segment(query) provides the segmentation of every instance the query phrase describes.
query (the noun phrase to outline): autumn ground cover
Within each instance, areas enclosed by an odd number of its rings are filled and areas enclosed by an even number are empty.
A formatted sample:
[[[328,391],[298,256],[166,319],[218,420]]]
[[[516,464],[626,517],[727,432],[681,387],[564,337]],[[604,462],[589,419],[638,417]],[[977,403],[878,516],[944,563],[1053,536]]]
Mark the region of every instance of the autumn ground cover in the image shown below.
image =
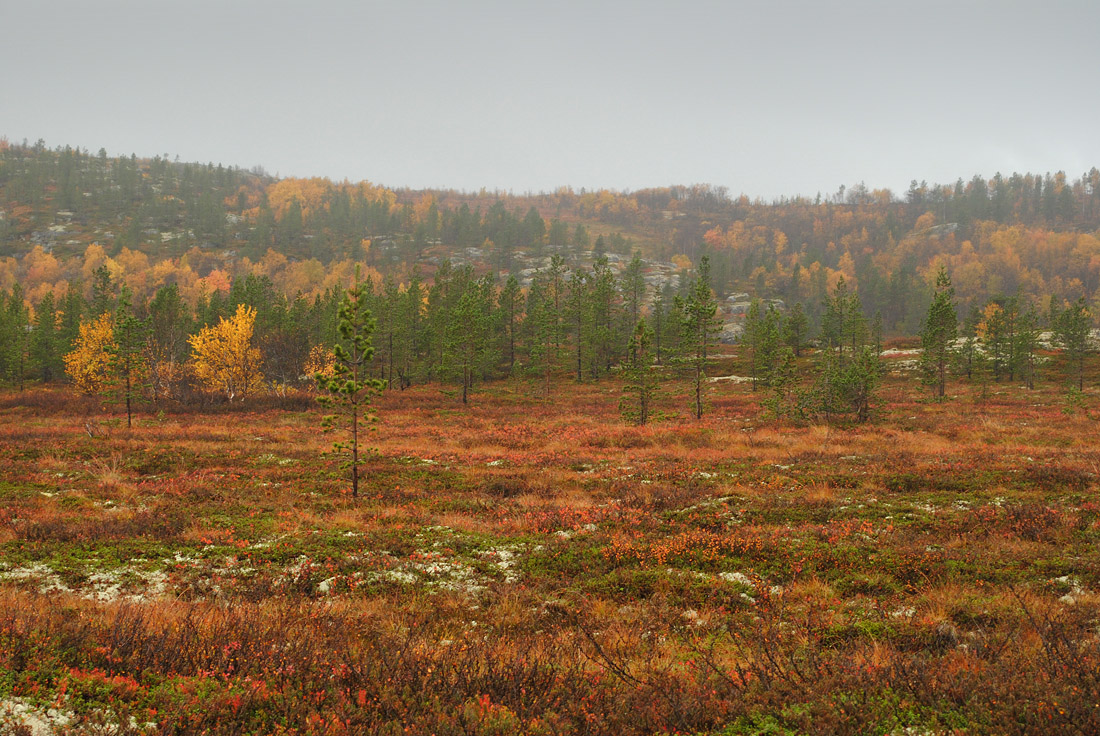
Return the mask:
[[[620,383],[557,383],[550,398],[522,380],[487,385],[467,408],[439,385],[384,393],[361,499],[353,503],[310,396],[140,415],[128,431],[116,412],[57,388],[0,394],[0,719],[14,733],[36,723],[88,732],[252,734],[1035,733],[1100,733],[1097,616],[1100,606],[1098,410],[1091,395],[1069,399],[1054,381],[1031,392],[1015,385],[955,386],[947,401],[931,402],[910,377],[894,372],[885,379],[873,424],[828,425],[767,418],[748,384],[716,383],[703,421],[689,418],[687,386],[669,386],[648,427],[626,426],[619,417]]]

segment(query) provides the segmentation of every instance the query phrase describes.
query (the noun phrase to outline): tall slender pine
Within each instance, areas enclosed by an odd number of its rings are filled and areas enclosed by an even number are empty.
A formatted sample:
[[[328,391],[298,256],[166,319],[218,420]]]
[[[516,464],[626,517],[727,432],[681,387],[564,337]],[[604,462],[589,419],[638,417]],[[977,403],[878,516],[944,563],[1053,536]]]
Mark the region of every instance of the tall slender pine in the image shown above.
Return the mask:
[[[357,268],[354,284],[344,293],[338,312],[337,326],[339,338],[333,349],[335,359],[331,374],[320,372],[313,375],[320,388],[328,394],[318,398],[319,402],[333,410],[333,414],[324,417],[321,424],[326,430],[339,428],[351,435],[348,440],[334,443],[333,451],[350,456],[342,466],[350,470],[353,498],[359,497],[360,436],[362,423],[373,421],[375,417],[369,410],[370,399],[382,390],[385,384],[381,379],[369,377],[369,370],[374,351],[370,340],[376,322],[366,306],[368,299],[366,285],[360,282]]]

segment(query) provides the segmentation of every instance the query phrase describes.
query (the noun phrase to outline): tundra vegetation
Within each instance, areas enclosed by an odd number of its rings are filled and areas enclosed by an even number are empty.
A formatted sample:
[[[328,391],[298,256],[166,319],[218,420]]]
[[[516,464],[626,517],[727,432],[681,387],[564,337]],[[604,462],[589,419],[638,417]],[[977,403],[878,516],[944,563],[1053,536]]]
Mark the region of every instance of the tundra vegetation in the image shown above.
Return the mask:
[[[4,709],[74,728],[99,724],[120,733],[624,733],[1095,733],[1100,598],[1097,409],[1091,389],[1070,403],[1058,385],[949,383],[945,398],[935,401],[895,356],[886,361],[874,424],[775,418],[749,383],[712,382],[709,411],[695,419],[693,374],[668,380],[667,390],[648,397],[645,425],[623,422],[619,397],[638,396],[637,378],[579,383],[562,379],[548,400],[524,378],[496,382],[465,407],[437,383],[384,392],[375,402],[380,421],[355,501],[344,470],[328,456],[313,397],[296,393],[135,415],[133,428],[95,397],[54,385],[0,395],[0,693]],[[723,372],[743,358],[727,349],[714,356]],[[1085,364],[1086,386],[1095,386],[1099,365]]]
[[[823,198],[762,204],[710,187],[530,195],[394,192],[380,187],[74,151],[0,143],[0,731],[142,734],[1035,734],[1100,732],[1100,561],[1100,460],[1092,309],[1100,283],[1100,175],[1018,175],[929,187],[915,182],[902,199],[860,187]],[[379,416],[350,477],[321,428],[325,392],[341,426],[356,426],[364,405],[339,402],[341,384]]]

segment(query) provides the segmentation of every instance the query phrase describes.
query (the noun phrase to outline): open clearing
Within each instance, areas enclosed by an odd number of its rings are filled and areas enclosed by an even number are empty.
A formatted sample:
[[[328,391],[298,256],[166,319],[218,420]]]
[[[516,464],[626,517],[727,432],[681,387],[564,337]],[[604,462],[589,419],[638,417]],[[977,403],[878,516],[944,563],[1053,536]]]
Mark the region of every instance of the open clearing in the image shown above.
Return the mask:
[[[716,384],[708,416],[692,422],[677,391],[662,399],[660,420],[645,427],[625,426],[618,417],[619,384],[557,385],[548,400],[525,382],[500,382],[475,395],[469,409],[431,385],[383,395],[362,499],[353,503],[309,399],[142,417],[131,432],[99,407],[58,389],[0,395],[0,730],[22,722],[28,733],[294,733],[580,734],[705,733],[1100,733],[1097,617],[1100,601],[1097,413],[1088,406],[1069,406],[1059,389],[993,385],[985,399],[966,386],[942,404],[928,401],[907,378],[887,378],[874,425],[841,427],[765,420],[749,384]]]

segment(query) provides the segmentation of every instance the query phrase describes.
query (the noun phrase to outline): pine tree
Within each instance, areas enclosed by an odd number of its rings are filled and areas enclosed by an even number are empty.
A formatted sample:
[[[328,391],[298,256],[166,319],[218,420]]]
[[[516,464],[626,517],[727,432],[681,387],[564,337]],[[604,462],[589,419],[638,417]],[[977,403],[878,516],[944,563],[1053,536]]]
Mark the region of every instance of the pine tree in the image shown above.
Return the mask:
[[[149,349],[148,378],[154,405],[171,393],[181,373],[181,367],[187,359],[187,342],[192,322],[192,316],[176,284],[170,284],[158,290],[149,304]]]
[[[1012,382],[1020,371],[1020,357],[1016,350],[1021,346],[1017,335],[1019,316],[1018,300],[1013,297],[991,301],[983,311],[983,317],[977,329],[994,377],[998,380],[1005,378]]]
[[[855,360],[867,343],[869,336],[868,324],[863,309],[862,301],[858,293],[854,292],[849,294],[843,324],[843,345],[850,350],[851,357]]]
[[[845,326],[848,320],[848,312],[849,306],[846,280],[841,275],[832,294],[825,297],[821,325],[821,337],[824,348],[833,350],[842,355],[844,343]]]
[[[28,310],[25,304],[21,286],[17,282],[5,299],[0,299],[0,376],[18,384],[19,390],[23,390],[27,364],[31,330]]]
[[[783,320],[781,315],[774,307],[769,305],[760,324],[758,340],[756,361],[760,375],[760,381],[766,386],[771,386],[781,362],[783,354],[782,347]]]
[[[813,408],[828,419],[837,413],[851,412],[856,420],[862,422],[868,420],[880,374],[880,353],[878,346],[865,344],[867,336],[866,323],[858,296],[849,293],[842,277],[831,296],[826,299],[826,318],[823,328],[823,340],[834,348],[823,350],[818,358],[817,377],[810,397]]]
[[[1013,344],[1013,353],[1018,375],[1024,382],[1027,389],[1034,389],[1038,371],[1037,352],[1040,346],[1039,340],[1040,336],[1039,316],[1034,307],[1030,307],[1018,316]]]
[[[353,498],[358,498],[359,491],[360,441],[360,424],[376,420],[369,411],[370,399],[384,388],[384,381],[368,377],[367,372],[373,356],[371,337],[376,323],[366,306],[367,296],[365,285],[359,282],[359,272],[357,268],[355,283],[345,291],[338,313],[338,330],[340,337],[333,350],[334,360],[332,373],[317,372],[314,377],[319,386],[327,395],[317,398],[321,404],[332,409],[333,413],[322,418],[322,426],[327,430],[339,428],[349,433],[351,439],[334,443],[333,451],[350,456],[342,467],[350,470]]]
[[[866,422],[869,418],[880,375],[880,361],[879,352],[870,346],[864,346],[848,366],[843,377],[843,386],[844,394],[857,422]]]
[[[809,326],[808,319],[804,311],[802,303],[798,302],[793,306],[784,323],[783,336],[784,343],[791,348],[796,358],[801,356],[801,349],[805,344]]]
[[[502,345],[501,352],[509,374],[514,371],[516,360],[516,333],[518,325],[522,296],[518,280],[513,274],[509,276],[498,296],[498,308]]]
[[[575,360],[575,374],[577,383],[582,381],[586,358],[593,347],[592,331],[593,325],[592,295],[590,291],[590,279],[588,273],[579,268],[574,270],[569,280],[569,294],[565,303],[567,328],[572,335]]]
[[[938,399],[945,395],[946,374],[955,354],[954,344],[958,334],[958,321],[954,301],[954,290],[945,268],[941,266],[936,280],[936,290],[920,335],[922,350],[919,364],[922,382],[931,388]]]
[[[1083,390],[1084,364],[1085,358],[1092,351],[1089,339],[1091,330],[1092,316],[1083,296],[1063,310],[1059,310],[1052,321],[1055,340],[1062,350],[1065,360],[1073,365],[1076,372],[1078,391]]]
[[[0,290],[0,379],[6,378],[10,375],[13,356],[13,345],[16,335],[16,327],[8,312],[8,307],[10,295]]]
[[[595,377],[609,373],[612,367],[626,350],[630,335],[634,328],[632,324],[626,331],[624,336],[617,327],[621,324],[619,296],[614,275],[606,258],[598,258],[593,265],[591,280],[592,348],[590,353],[592,360],[591,374]]]
[[[741,340],[742,345],[748,353],[749,363],[749,375],[751,379],[752,391],[756,392],[758,379],[757,372],[762,320],[761,322],[762,312],[761,301],[757,298],[753,298],[745,315]]]
[[[420,378],[420,369],[424,348],[426,331],[424,327],[424,289],[418,273],[414,273],[405,289],[398,313],[398,326],[397,338],[399,359],[397,365],[399,384],[403,390]]]
[[[776,418],[790,413],[793,393],[798,378],[796,361],[793,349],[788,346],[784,346],[779,349],[775,365],[770,374],[768,383],[772,394],[763,402]]]
[[[957,372],[965,375],[968,381],[974,378],[978,362],[984,363],[986,355],[979,334],[979,326],[982,322],[983,311],[975,304],[963,322],[962,328],[963,342],[956,356]]]
[[[450,317],[456,307],[460,289],[457,285],[456,273],[452,268],[449,260],[443,260],[437,270],[432,284],[428,291],[426,311],[426,336],[429,347],[427,353],[428,357],[427,374],[428,380],[435,380],[444,370],[447,332],[450,322]]]
[[[523,321],[527,356],[526,368],[531,373],[542,377],[545,395],[550,396],[550,378],[558,364],[558,352],[556,338],[559,328],[558,314],[548,292],[547,283],[544,277],[538,277],[532,284],[527,294],[524,323]]]
[[[663,357],[662,344],[668,318],[668,312],[671,305],[672,298],[667,287],[655,289],[651,315],[653,324],[654,336],[655,360],[658,365],[663,365]]]
[[[552,256],[550,268],[538,273],[528,291],[524,324],[528,353],[527,370],[542,377],[545,395],[550,396],[551,376],[559,365],[565,323],[562,318],[565,299],[564,288],[564,263],[560,257]]]
[[[85,302],[80,292],[79,283],[74,283],[69,286],[64,297],[61,302],[60,309],[61,313],[59,326],[58,341],[59,349],[63,354],[72,349],[74,343],[77,338],[85,309]]]
[[[400,290],[392,276],[386,276],[383,282],[382,290],[379,300],[379,307],[376,317],[377,324],[376,333],[379,339],[380,345],[376,346],[376,352],[380,365],[380,376],[386,383],[386,388],[392,388],[394,384],[395,348],[395,334],[398,327],[397,322],[397,316],[400,298]]]
[[[451,286],[456,293],[454,306],[448,316],[444,345],[443,373],[453,377],[462,384],[462,403],[467,405],[469,392],[475,378],[484,376],[496,361],[493,355],[490,325],[492,310],[492,286],[487,280],[475,281],[472,277],[472,269],[465,267],[454,279]]]
[[[698,273],[689,290],[687,298],[683,300],[683,336],[685,351],[683,360],[690,369],[692,378],[692,408],[696,419],[701,419],[704,407],[706,375],[705,371],[708,353],[714,344],[721,325],[717,318],[717,304],[710,286],[710,266],[708,256],[703,256],[700,261]]]
[[[843,378],[842,380],[843,369],[839,355],[833,350],[824,349],[818,353],[815,363],[815,376],[813,384],[803,400],[805,410],[810,413],[820,415],[827,421],[845,410],[842,390]]]
[[[620,403],[620,412],[623,418],[641,426],[645,425],[650,417],[655,383],[652,373],[652,347],[654,334],[643,319],[638,321],[631,339],[628,352],[629,356],[625,371],[626,383],[625,389],[626,395]]]
[[[653,312],[655,338],[654,339],[657,364],[662,365],[676,362],[681,354],[683,331],[682,327],[684,319],[683,308],[683,299],[678,295],[675,287],[671,283],[667,283],[656,293]]]
[[[95,270],[92,288],[92,300],[90,312],[93,317],[112,312],[114,308],[114,287],[110,271],[106,265],[101,265]]]
[[[35,308],[35,321],[30,343],[30,357],[43,381],[47,382],[60,377],[63,373],[62,357],[59,347],[58,318],[53,291],[46,293]]]
[[[147,342],[150,329],[148,320],[138,318],[133,314],[129,290],[124,286],[121,291],[115,313],[113,327],[113,340],[107,349],[110,359],[110,369],[126,407],[128,428],[132,426],[132,405],[135,392],[146,375],[148,365]]]
[[[628,329],[633,331],[641,318],[642,308],[646,293],[646,284],[644,276],[644,265],[639,253],[635,252],[631,260],[623,272],[621,279],[621,290],[623,297]]]

